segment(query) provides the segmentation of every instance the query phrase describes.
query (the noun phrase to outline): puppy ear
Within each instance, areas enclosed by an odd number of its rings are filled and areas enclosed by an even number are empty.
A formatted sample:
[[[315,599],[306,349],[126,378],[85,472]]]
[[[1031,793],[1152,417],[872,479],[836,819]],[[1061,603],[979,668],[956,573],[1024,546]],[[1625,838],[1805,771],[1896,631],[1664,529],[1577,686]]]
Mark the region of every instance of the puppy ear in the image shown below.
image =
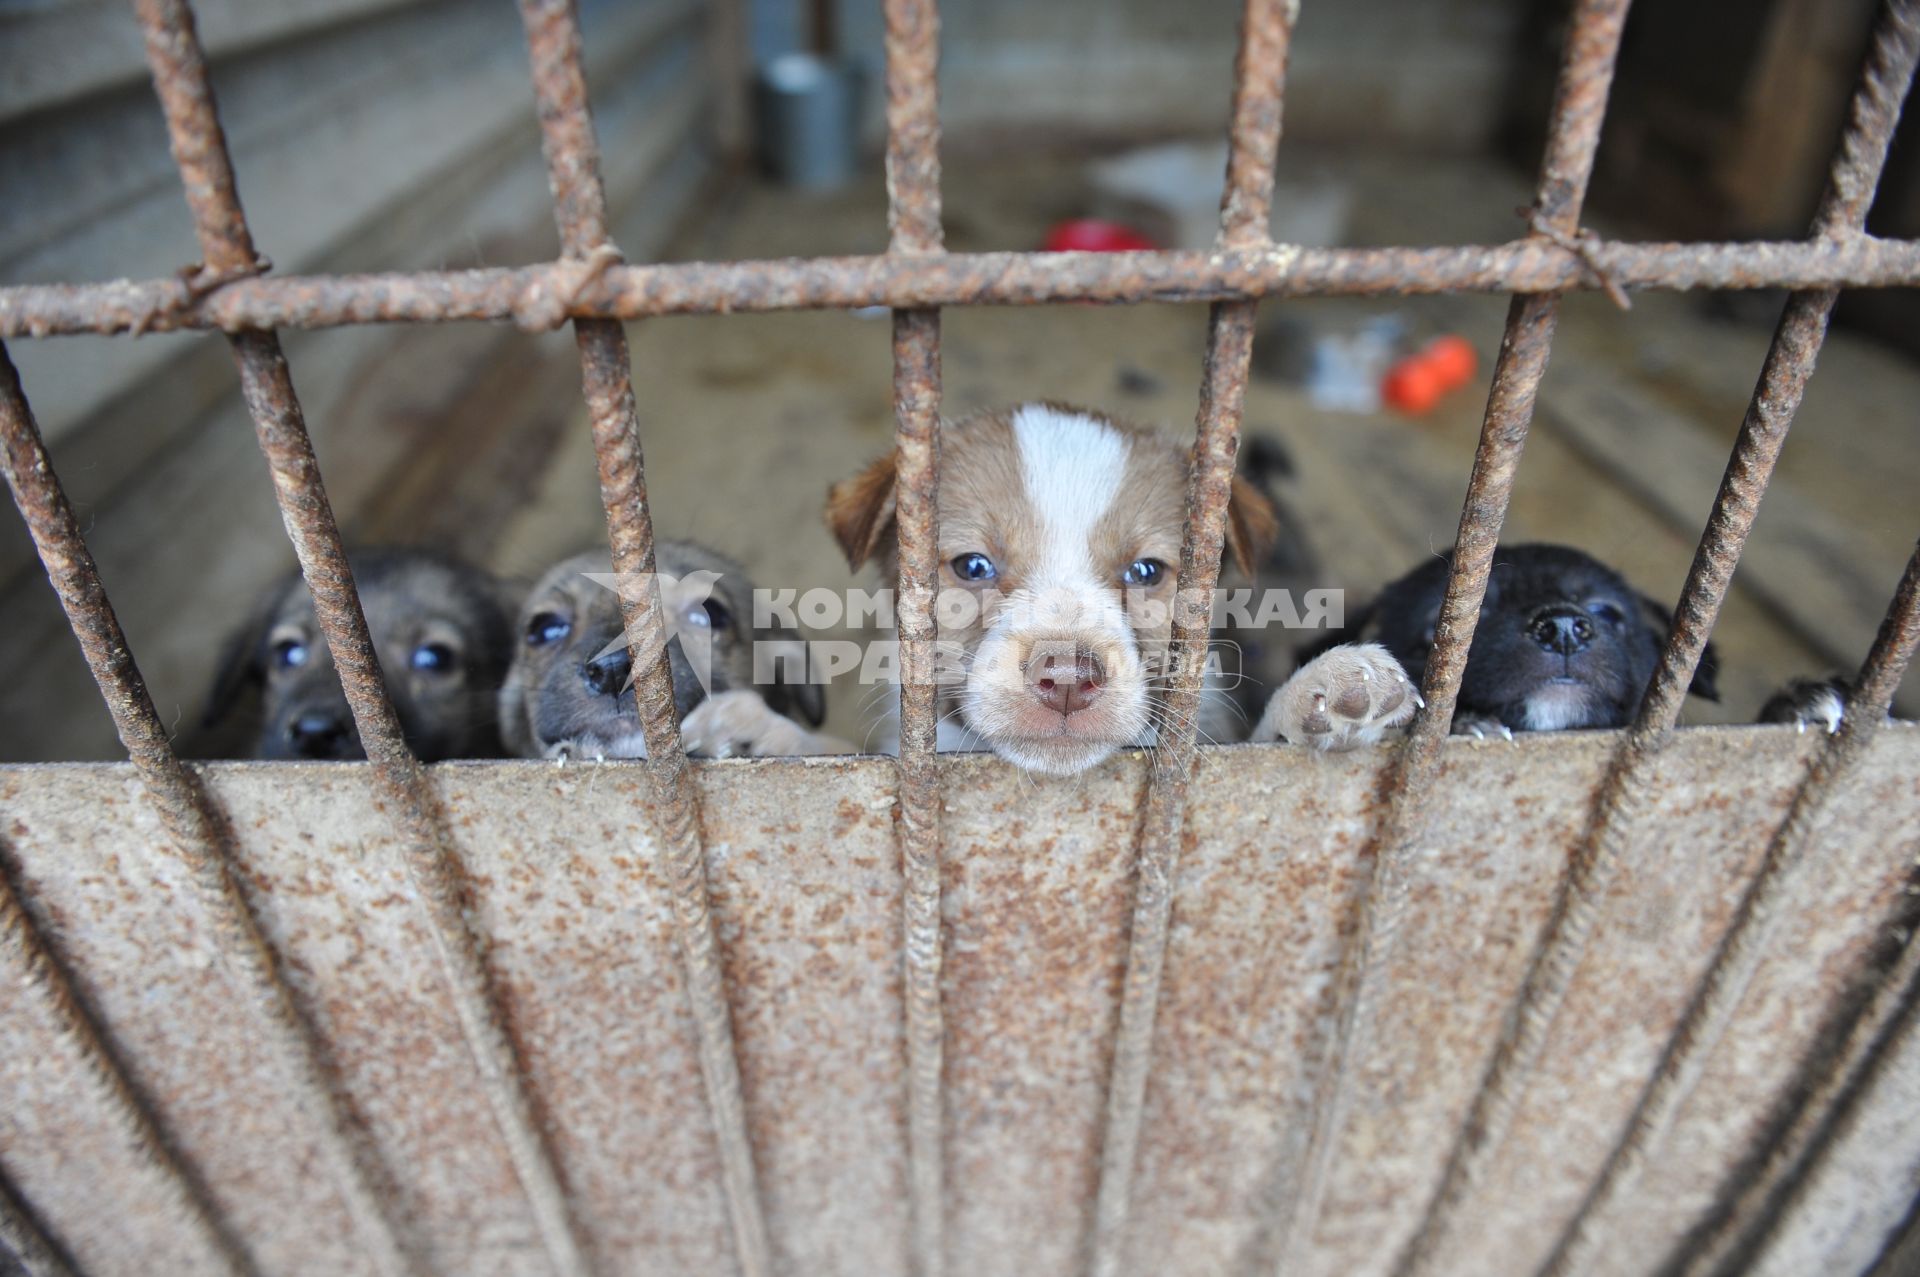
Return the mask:
[[[283,587],[270,592],[249,618],[227,636],[222,645],[214,679],[201,720],[202,727],[213,727],[226,719],[234,710],[244,694],[264,687],[266,672],[263,648],[268,629],[285,592]]]
[[[1719,660],[1717,651],[1709,640],[1704,646],[1688,690],[1692,694],[1714,703],[1719,703],[1720,695],[1717,683]],[[1657,642],[1662,648],[1671,632],[1673,624],[1673,615],[1663,604],[1643,594],[1639,596],[1643,611],[1648,618],[1657,636]]]
[[[1227,547],[1242,574],[1253,577],[1260,563],[1272,549],[1280,533],[1280,521],[1272,502],[1256,485],[1236,473],[1232,481],[1226,529]]]
[[[858,474],[833,485],[829,490],[825,519],[853,569],[858,569],[873,558],[894,525],[896,477],[896,453],[890,452],[873,461]]]

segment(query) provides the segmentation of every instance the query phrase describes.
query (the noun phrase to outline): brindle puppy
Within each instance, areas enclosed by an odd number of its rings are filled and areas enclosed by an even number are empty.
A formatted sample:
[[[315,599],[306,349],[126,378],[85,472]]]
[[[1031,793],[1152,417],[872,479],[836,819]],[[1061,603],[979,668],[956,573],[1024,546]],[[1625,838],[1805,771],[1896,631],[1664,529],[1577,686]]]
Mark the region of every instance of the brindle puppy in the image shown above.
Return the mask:
[[[756,631],[751,627],[753,586],[741,566],[692,542],[662,541],[655,547],[675,705],[688,752],[709,757],[787,755],[850,752],[851,746],[808,730],[784,715],[792,711],[817,726],[824,716],[824,688],[805,679],[805,645],[796,633],[775,629]],[[509,750],[523,757],[561,760],[647,757],[636,705],[619,598],[607,553],[590,551],[549,568],[521,607],[519,644],[499,700],[503,737]],[[764,680],[756,686],[755,647],[759,646]]]
[[[1498,547],[1462,681],[1454,723],[1456,734],[1622,727],[1631,719],[1653,675],[1672,616],[1608,566],[1577,549],[1547,543]],[[1385,587],[1354,623],[1348,639],[1379,643],[1396,658],[1416,685],[1423,679],[1450,568],[1449,551]],[[1689,689],[1708,700],[1717,700],[1715,654],[1709,644]]]
[[[350,560],[373,644],[408,745],[424,761],[501,755],[494,708],[511,653],[510,621],[496,582],[484,573],[438,554],[410,549],[356,553]],[[261,725],[250,753],[259,759],[355,759],[365,755],[306,586],[296,569],[271,587],[250,619],[227,640],[203,723],[209,728],[228,719],[252,690],[259,692]]]

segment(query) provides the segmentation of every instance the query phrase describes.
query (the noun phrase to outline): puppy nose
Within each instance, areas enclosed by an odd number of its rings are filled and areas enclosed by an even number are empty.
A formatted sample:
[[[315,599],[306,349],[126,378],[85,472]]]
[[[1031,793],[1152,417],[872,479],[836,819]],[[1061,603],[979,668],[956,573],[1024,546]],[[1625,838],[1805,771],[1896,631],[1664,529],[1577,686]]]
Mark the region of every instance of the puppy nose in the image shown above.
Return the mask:
[[[1535,615],[1528,628],[1528,632],[1535,642],[1548,651],[1569,656],[1586,648],[1594,637],[1595,629],[1591,620],[1583,611],[1567,606],[1557,606],[1544,609]]]
[[[299,757],[319,759],[337,757],[349,739],[350,729],[346,721],[335,713],[311,712],[299,715],[287,726],[287,736]]]
[[[1084,648],[1043,652],[1029,663],[1028,677],[1035,695],[1050,708],[1064,715],[1069,715],[1087,707],[1100,695],[1105,678],[1104,667],[1096,656]]]
[[[623,644],[615,650],[584,664],[581,668],[581,676],[588,689],[596,695],[617,696],[623,691],[628,679],[630,664],[630,652]]]

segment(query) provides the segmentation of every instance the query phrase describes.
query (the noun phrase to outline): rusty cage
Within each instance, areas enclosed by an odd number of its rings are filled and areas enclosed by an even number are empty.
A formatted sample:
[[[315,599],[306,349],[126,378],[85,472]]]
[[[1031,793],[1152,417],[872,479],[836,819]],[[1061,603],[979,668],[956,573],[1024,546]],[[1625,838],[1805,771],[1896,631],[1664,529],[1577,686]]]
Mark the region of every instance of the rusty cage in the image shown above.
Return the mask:
[[[890,251],[877,257],[630,266],[611,242],[571,0],[521,0],[563,257],[535,268],[273,279],[248,232],[188,0],[135,0],[204,261],[170,279],[0,289],[0,336],[214,329],[228,336],[279,503],[371,762],[316,769],[183,764],[156,714],[9,362],[0,381],[6,477],[133,764],[1,770],[0,1238],[28,1272],[1058,1272],[1910,1272],[1920,1159],[1920,944],[1912,940],[1920,732],[1885,720],[1920,633],[1919,551],[1859,672],[1857,710],[1830,740],[1759,728],[1672,730],[1843,287],[1920,284],[1920,242],[1875,239],[1863,226],[1920,49],[1920,2],[1887,0],[1809,238],[1793,243],[1673,244],[1602,242],[1580,226],[1627,0],[1577,0],[1527,234],[1498,247],[1310,250],[1270,241],[1268,218],[1294,0],[1244,4],[1218,241],[1209,253],[946,254],[941,235],[936,0],[885,0]],[[532,764],[423,768],[401,743],[276,328],[469,320],[574,327],[616,570],[651,572],[653,539],[623,321],[658,315],[892,307],[906,681],[900,759],[687,766],[652,605],[629,602],[641,709],[651,762],[560,778]],[[1197,667],[1182,670],[1164,748],[1111,766],[1058,813],[1024,809],[1020,780],[985,758],[935,758],[930,660],[941,306],[1209,300],[1212,306],[1180,584],[1213,587],[1260,298],[1463,291],[1512,293],[1420,715],[1402,748],[1312,765],[1285,749],[1219,750],[1196,777]],[[1629,730],[1488,749],[1441,749],[1565,290],[1792,289],[1691,567],[1657,675]],[[1286,860],[1263,831],[1291,821],[1325,829],[1318,851]],[[1495,821],[1473,795],[1494,787],[1531,798]]]

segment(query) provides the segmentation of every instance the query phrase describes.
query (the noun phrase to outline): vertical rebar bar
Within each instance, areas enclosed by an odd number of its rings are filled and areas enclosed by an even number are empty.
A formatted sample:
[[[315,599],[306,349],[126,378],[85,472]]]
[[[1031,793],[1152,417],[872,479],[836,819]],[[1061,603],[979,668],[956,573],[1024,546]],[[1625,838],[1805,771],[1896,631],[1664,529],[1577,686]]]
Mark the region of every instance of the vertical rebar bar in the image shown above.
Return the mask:
[[[1251,357],[1256,302],[1225,302],[1212,307],[1192,454],[1171,650],[1178,657],[1153,755],[1150,785],[1139,831],[1129,947],[1109,1081],[1098,1185],[1088,1262],[1095,1277],[1116,1277],[1124,1252],[1186,804],[1196,751],[1197,712],[1211,622],[1210,602],[1217,584]],[[1218,245],[1228,250],[1267,244],[1288,57],[1298,0],[1247,0],[1241,14]]]
[[[935,628],[931,608],[937,581],[937,478],[941,400],[940,312],[932,309],[893,312],[898,617],[901,687],[897,826],[903,873],[903,993],[907,1033],[909,1178],[912,1264],[919,1277],[937,1277],[945,1271],[944,1026],[940,982],[942,973],[940,775],[936,754]],[[942,253],[938,94],[939,17],[936,0],[885,0],[887,135],[886,161],[891,256],[926,257]]]
[[[26,1277],[76,1277],[76,1270],[56,1239],[50,1237],[2,1173],[0,1173],[0,1269],[6,1269],[9,1261],[18,1265]]]
[[[1317,1070],[1306,1145],[1299,1168],[1277,1196],[1276,1251],[1282,1268],[1298,1237],[1311,1235],[1330,1176],[1348,1102],[1348,1072],[1369,1043],[1388,964],[1407,902],[1422,823],[1420,808],[1431,795],[1442,742],[1450,730],[1458,691],[1556,327],[1561,298],[1550,293],[1515,298],[1510,307],[1457,534],[1452,565],[1422,689],[1426,702],[1393,766],[1372,872],[1357,907],[1356,934],[1345,950],[1336,982],[1334,1030]],[[1563,243],[1580,235],[1579,218],[1589,184],[1629,0],[1579,0],[1568,32],[1532,215],[1534,233]]]
[[[1854,770],[1885,721],[1893,695],[1910,664],[1920,632],[1920,544],[1916,548],[1855,685],[1842,726],[1816,757],[1773,837],[1707,970],[1668,1042],[1659,1065],[1643,1089],[1625,1129],[1574,1217],[1569,1221],[1541,1273],[1561,1277],[1586,1270],[1603,1240],[1609,1214],[1638,1182],[1641,1172],[1699,1079],[1765,955],[1823,809]]]
[[[26,910],[4,865],[0,865],[0,950],[9,953],[11,965],[43,1007],[66,1049],[84,1063],[91,1089],[123,1140],[159,1173],[171,1212],[200,1232],[210,1252],[219,1258],[224,1271],[239,1276],[258,1271],[242,1240],[226,1225],[194,1168],[178,1152],[122,1066],[105,1033],[78,998],[67,972]]]
[[[1754,1254],[1786,1212],[1785,1207],[1798,1187],[1808,1181],[1813,1165],[1830,1141],[1836,1114],[1844,1121],[1850,1098],[1857,1096],[1920,990],[1920,932],[1914,931],[1911,907],[1904,898],[1892,913],[1887,929],[1899,943],[1897,956],[1878,977],[1867,1000],[1830,1050],[1824,1049],[1812,1073],[1798,1078],[1794,1112],[1782,1127],[1765,1130],[1755,1170],[1715,1204],[1713,1216],[1684,1240],[1678,1255],[1659,1269],[1676,1277],[1698,1277],[1735,1272],[1742,1256]],[[1901,884],[1902,895],[1915,890],[1911,879]]]
[[[48,457],[10,357],[0,344],[0,454],[8,484],[60,603],[173,851],[214,930],[215,950],[266,1029],[266,1044],[294,1102],[312,1122],[317,1143],[365,1247],[386,1274],[411,1270],[368,1167],[375,1157],[356,1132],[335,1083],[322,1066],[322,1052],[238,884],[231,858],[229,831],[197,775],[178,758],[153,705],[70,506]],[[163,1142],[145,1145],[158,1166],[170,1164]],[[247,1271],[247,1263],[232,1247],[225,1247],[236,1271]],[[110,1061],[100,1061],[103,1077],[112,1071]]]
[[[769,1245],[745,1111],[731,1014],[711,908],[698,797],[684,750],[672,691],[639,424],[625,330],[618,321],[579,319],[574,325],[615,574],[639,587],[619,590],[663,853],[737,1262],[743,1277],[762,1277],[770,1267]],[[583,280],[618,255],[610,234],[606,198],[588,96],[577,7],[572,0],[522,0],[536,102],[564,259],[580,263]]]
[[[1681,595],[1673,626],[1650,688],[1597,789],[1591,816],[1556,896],[1554,909],[1418,1231],[1403,1252],[1402,1274],[1420,1273],[1503,1139],[1601,913],[1602,898],[1646,805],[1645,779],[1670,731],[1728,587],[1823,340],[1836,290],[1792,294],[1783,313]],[[1815,235],[1829,237],[1858,232],[1864,222],[1920,48],[1917,0],[1891,0],[1875,33],[1866,66],[1815,222]],[[1638,1162],[1610,1157],[1605,1179]],[[1681,1096],[1656,1079],[1661,1094],[1676,1104]]]
[[[275,494],[371,767],[376,791],[395,823],[405,869],[427,912],[435,953],[495,1121],[554,1269],[569,1276],[588,1271],[559,1173],[543,1137],[517,1054],[487,968],[484,942],[467,920],[462,875],[429,779],[407,747],[370,640],[346,556],[280,343],[272,332],[246,331],[230,337],[248,407],[274,482]],[[242,209],[202,47],[187,0],[135,0],[149,63],[204,258],[202,270],[216,280],[253,273],[260,263]]]

